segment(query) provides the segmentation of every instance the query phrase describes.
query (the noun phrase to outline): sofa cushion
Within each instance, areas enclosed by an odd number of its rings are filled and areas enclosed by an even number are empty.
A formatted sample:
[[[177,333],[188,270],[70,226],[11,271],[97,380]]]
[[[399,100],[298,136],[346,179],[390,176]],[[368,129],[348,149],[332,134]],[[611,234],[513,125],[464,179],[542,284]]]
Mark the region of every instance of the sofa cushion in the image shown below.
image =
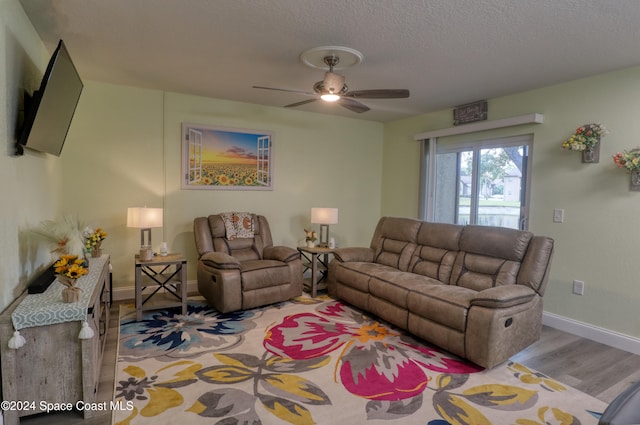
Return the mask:
[[[547,275],[554,249],[554,240],[548,237],[540,236],[535,236],[530,242],[527,255],[522,263],[518,277],[518,284],[528,286],[543,296],[548,279]]]
[[[401,241],[416,242],[417,234],[423,222],[414,219],[391,217],[383,217],[380,222],[380,226],[374,236],[373,244],[376,246],[375,239],[380,238],[387,238]]]
[[[352,287],[364,292],[369,292],[369,285],[370,277],[385,271],[397,271],[396,269],[382,264],[365,262],[349,262],[345,263],[341,263],[335,270],[335,275],[334,279],[343,285]]]
[[[411,219],[387,217],[381,220],[372,241],[372,247],[374,250],[374,262],[392,267],[402,271],[407,271],[414,251],[416,247],[416,239],[418,231],[421,225],[420,221]]]
[[[425,285],[412,291],[408,294],[407,303],[408,308],[411,313],[460,332],[464,332],[466,328],[467,313],[471,304],[471,300],[477,295],[476,291],[470,289],[442,284],[444,285]]]
[[[449,282],[453,266],[459,246],[459,240],[462,232],[463,226],[443,223],[433,223],[425,222],[421,226],[417,236],[417,247],[415,250],[408,269],[410,272],[422,275],[445,282]]]
[[[400,241],[388,238],[384,238],[375,254],[375,261],[377,263],[392,267],[398,270],[405,271],[407,270],[412,256],[417,244],[404,241]]]
[[[451,284],[479,291],[498,286],[505,285],[512,285],[516,284],[520,263],[503,259],[463,252],[459,252],[452,273]]]
[[[242,287],[243,291],[248,291],[275,286],[275,285],[288,284],[291,279],[289,268],[286,263],[274,260],[250,260],[241,263],[241,269]]]
[[[481,226],[464,226],[460,240],[460,251],[457,256],[451,275],[450,284],[464,287],[478,291],[502,285],[516,285],[521,262],[526,253],[533,234],[529,232],[505,228]]]
[[[469,225],[464,227],[461,235],[459,249],[466,252],[515,261],[522,261],[527,251],[529,243],[533,236],[531,232],[499,227],[494,227],[473,225]]]
[[[441,223],[423,222],[417,236],[416,244],[439,248],[450,251],[459,251],[459,243],[464,227],[465,226],[453,224]]]
[[[409,269],[410,272],[422,275],[445,282],[449,282],[454,263],[456,258],[457,252],[434,247],[419,245],[415,251]]]
[[[395,305],[406,309],[408,295],[412,290],[416,290],[426,285],[442,285],[442,283],[429,277],[407,272],[393,271],[382,271],[370,277],[369,290],[370,294],[376,297],[384,299]]]

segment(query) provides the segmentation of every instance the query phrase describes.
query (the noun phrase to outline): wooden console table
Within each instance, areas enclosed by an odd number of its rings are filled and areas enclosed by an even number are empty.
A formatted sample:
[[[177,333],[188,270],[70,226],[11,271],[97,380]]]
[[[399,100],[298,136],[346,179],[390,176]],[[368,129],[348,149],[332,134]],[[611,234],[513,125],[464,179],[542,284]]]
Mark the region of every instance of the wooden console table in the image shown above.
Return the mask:
[[[105,412],[81,407],[95,403],[102,359],[107,334],[110,304],[109,257],[89,258],[89,274],[79,279],[77,284],[83,291],[79,302],[66,304],[62,303],[61,292],[63,286],[55,280],[43,294],[23,294],[10,305],[0,316],[0,349],[3,402],[15,402],[14,407],[3,411],[5,425],[17,425],[20,417],[45,412],[50,403],[56,403],[60,406],[73,406],[73,410],[80,410],[86,419]],[[17,349],[11,349],[8,342],[17,329],[24,338],[25,345]],[[79,334],[85,321],[93,332],[93,338],[80,339]]]

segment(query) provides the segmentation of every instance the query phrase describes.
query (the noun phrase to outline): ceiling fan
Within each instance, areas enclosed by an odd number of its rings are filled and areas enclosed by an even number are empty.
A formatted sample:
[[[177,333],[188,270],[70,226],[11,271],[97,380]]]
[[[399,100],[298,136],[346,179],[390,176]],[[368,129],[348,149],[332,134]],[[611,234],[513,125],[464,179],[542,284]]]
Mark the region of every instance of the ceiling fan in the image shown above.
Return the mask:
[[[319,99],[329,102],[335,102],[349,110],[358,113],[363,113],[371,109],[355,99],[384,99],[409,98],[409,90],[405,89],[378,89],[349,91],[348,87],[345,83],[345,77],[332,71],[339,62],[339,57],[335,55],[330,55],[323,58],[324,63],[330,68],[325,74],[324,80],[316,82],[313,87],[313,92],[275,88],[260,86],[254,86],[252,88],[280,91],[299,93],[314,97],[313,99],[309,99],[284,106],[287,107],[295,107],[314,102]]]

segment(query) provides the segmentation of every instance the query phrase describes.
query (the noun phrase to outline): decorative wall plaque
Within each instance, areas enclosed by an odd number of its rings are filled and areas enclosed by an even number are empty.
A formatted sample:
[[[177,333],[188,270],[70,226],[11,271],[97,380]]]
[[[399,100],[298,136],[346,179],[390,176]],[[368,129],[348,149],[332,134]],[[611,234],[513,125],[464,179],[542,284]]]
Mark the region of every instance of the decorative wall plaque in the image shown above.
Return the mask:
[[[487,120],[488,106],[487,101],[479,101],[455,107],[453,111],[453,126],[475,122]]]

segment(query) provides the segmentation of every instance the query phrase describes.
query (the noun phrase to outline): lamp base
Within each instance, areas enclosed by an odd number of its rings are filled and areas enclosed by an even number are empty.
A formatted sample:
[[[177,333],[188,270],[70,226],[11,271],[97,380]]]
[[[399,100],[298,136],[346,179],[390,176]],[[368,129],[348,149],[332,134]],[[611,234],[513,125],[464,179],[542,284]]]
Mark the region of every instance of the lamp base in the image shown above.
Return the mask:
[[[325,224],[321,224],[320,226],[319,237],[319,242],[318,246],[320,247],[324,247],[324,248],[328,247],[328,245],[329,225]]]
[[[148,246],[142,246],[140,247],[139,258],[140,261],[149,261],[153,260],[153,251],[150,246],[146,245]]]

